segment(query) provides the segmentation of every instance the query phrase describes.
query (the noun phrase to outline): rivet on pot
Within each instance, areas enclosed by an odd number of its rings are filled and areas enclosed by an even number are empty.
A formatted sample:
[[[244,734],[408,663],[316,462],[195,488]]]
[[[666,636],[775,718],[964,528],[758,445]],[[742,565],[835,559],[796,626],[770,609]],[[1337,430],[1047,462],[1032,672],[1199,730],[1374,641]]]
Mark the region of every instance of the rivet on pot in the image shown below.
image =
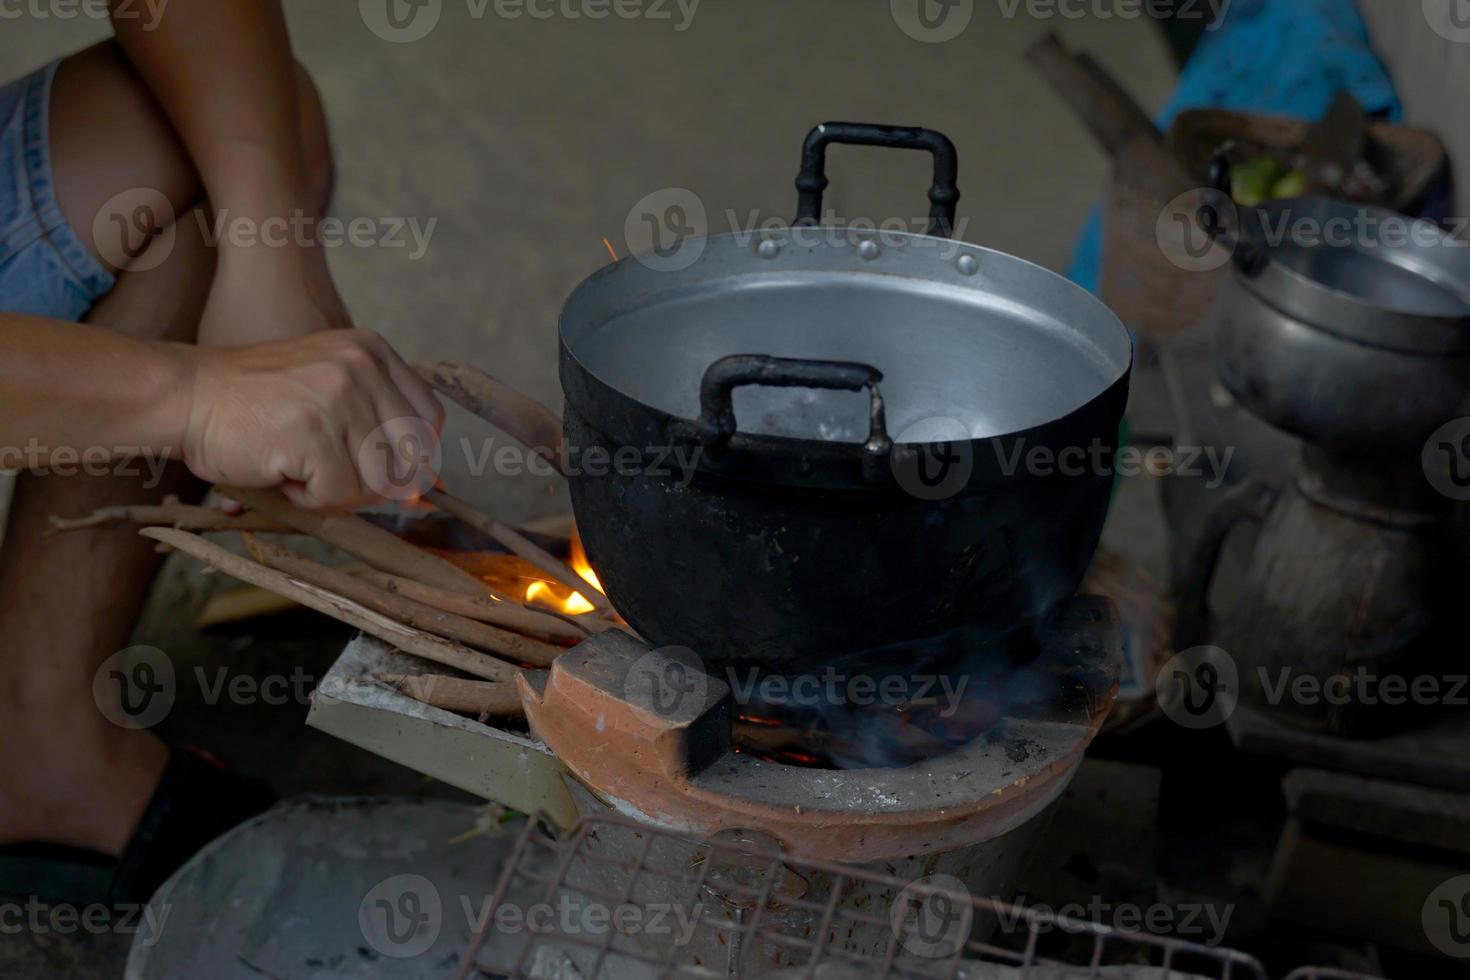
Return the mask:
[[[862,240],[857,247],[857,252],[859,256],[865,260],[872,260],[877,258],[879,254],[879,247],[877,243],[871,240]]]
[[[779,243],[771,239],[765,239],[760,242],[757,248],[757,253],[761,258],[768,259],[773,259],[780,253],[780,247]]]
[[[967,276],[974,275],[978,270],[978,261],[973,255],[965,254],[959,257],[956,263],[957,268],[960,273]]]

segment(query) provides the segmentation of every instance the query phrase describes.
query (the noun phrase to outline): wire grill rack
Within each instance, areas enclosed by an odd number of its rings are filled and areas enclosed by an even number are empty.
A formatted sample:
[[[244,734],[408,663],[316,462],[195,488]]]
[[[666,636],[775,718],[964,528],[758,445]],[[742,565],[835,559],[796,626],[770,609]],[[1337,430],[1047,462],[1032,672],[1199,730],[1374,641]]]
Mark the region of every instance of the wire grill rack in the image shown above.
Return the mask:
[[[1100,980],[1269,980],[1260,962],[1240,952],[1100,924],[973,895],[956,879],[945,876],[909,882],[861,868],[794,859],[760,834],[733,832],[702,841],[618,817],[591,817],[560,838],[533,818],[521,835],[462,963],[459,980],[469,977],[599,980],[723,980],[730,977],[827,980],[896,978],[982,980],[1096,978]],[[1287,980],[1375,980],[1339,972],[1299,970]]]

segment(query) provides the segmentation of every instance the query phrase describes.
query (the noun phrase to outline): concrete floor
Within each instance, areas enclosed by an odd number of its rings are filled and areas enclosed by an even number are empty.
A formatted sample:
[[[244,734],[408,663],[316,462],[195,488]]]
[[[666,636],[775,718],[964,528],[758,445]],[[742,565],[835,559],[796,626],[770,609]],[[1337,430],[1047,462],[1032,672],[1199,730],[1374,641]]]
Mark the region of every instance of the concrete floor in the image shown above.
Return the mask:
[[[335,215],[438,222],[426,255],[411,262],[402,249],[342,248],[331,256],[343,293],[361,324],[380,330],[407,355],[476,363],[551,405],[559,401],[555,369],[557,309],[574,284],[607,261],[603,235],[625,254],[624,223],[635,201],[664,187],[686,187],[701,197],[714,232],[732,230],[724,214],[790,217],[799,141],[815,121],[849,119],[922,124],[946,131],[960,148],[965,237],[1059,269],[1106,171],[1103,158],[1057,98],[1036,81],[1020,57],[1025,45],[1049,28],[1095,55],[1152,108],[1164,102],[1173,74],[1163,42],[1144,21],[1005,19],[996,3],[981,2],[964,34],[943,44],[920,43],[901,32],[883,0],[704,0],[685,32],[662,20],[504,19],[476,3],[445,0],[437,28],[413,44],[388,44],[368,30],[351,0],[293,0],[288,6],[297,53],[318,81],[331,117],[339,171]],[[223,584],[176,560],[156,593],[137,640],[165,648],[181,672],[178,704],[161,731],[167,738],[209,747],[248,771],[273,775],[281,793],[436,793],[418,777],[301,727],[305,705],[209,703],[208,685],[221,668],[232,676],[321,675],[347,634],[304,614],[239,632],[198,635],[190,625],[203,594]],[[846,217],[916,217],[925,213],[925,168],[921,159],[834,151],[828,205]],[[110,977],[120,974],[122,937],[36,936],[0,936],[0,977]],[[445,466],[448,485],[515,522],[566,510],[564,488],[550,480],[476,478],[452,451]],[[105,35],[104,24],[29,18],[5,22],[0,77],[9,77]],[[1131,528],[1158,520],[1147,481],[1126,481],[1118,512],[1122,541],[1137,541]],[[456,415],[448,443],[478,430]]]

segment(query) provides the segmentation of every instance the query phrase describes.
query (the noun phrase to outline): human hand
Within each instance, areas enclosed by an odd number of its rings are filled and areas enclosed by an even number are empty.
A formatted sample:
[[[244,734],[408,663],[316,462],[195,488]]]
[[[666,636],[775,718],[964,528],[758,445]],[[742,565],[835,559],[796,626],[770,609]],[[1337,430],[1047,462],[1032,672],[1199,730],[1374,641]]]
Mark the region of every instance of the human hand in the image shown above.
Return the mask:
[[[184,460],[192,472],[208,482],[249,487],[278,487],[293,503],[306,508],[351,508],[381,499],[411,500],[437,484],[438,437],[445,414],[430,389],[380,336],[363,330],[333,330],[254,346],[212,349],[184,348],[193,363],[192,397],[182,440]]]

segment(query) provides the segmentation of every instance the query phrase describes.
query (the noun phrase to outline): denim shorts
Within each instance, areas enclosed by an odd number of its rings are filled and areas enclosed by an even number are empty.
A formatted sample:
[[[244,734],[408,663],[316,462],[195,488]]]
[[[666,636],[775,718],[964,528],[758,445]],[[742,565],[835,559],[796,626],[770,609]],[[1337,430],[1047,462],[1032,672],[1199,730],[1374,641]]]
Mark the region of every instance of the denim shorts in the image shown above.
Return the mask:
[[[51,163],[48,122],[50,94],[59,61],[0,88],[0,311],[34,315],[79,322],[95,302],[112,288],[115,277],[91,255],[63,215],[57,201]]]

